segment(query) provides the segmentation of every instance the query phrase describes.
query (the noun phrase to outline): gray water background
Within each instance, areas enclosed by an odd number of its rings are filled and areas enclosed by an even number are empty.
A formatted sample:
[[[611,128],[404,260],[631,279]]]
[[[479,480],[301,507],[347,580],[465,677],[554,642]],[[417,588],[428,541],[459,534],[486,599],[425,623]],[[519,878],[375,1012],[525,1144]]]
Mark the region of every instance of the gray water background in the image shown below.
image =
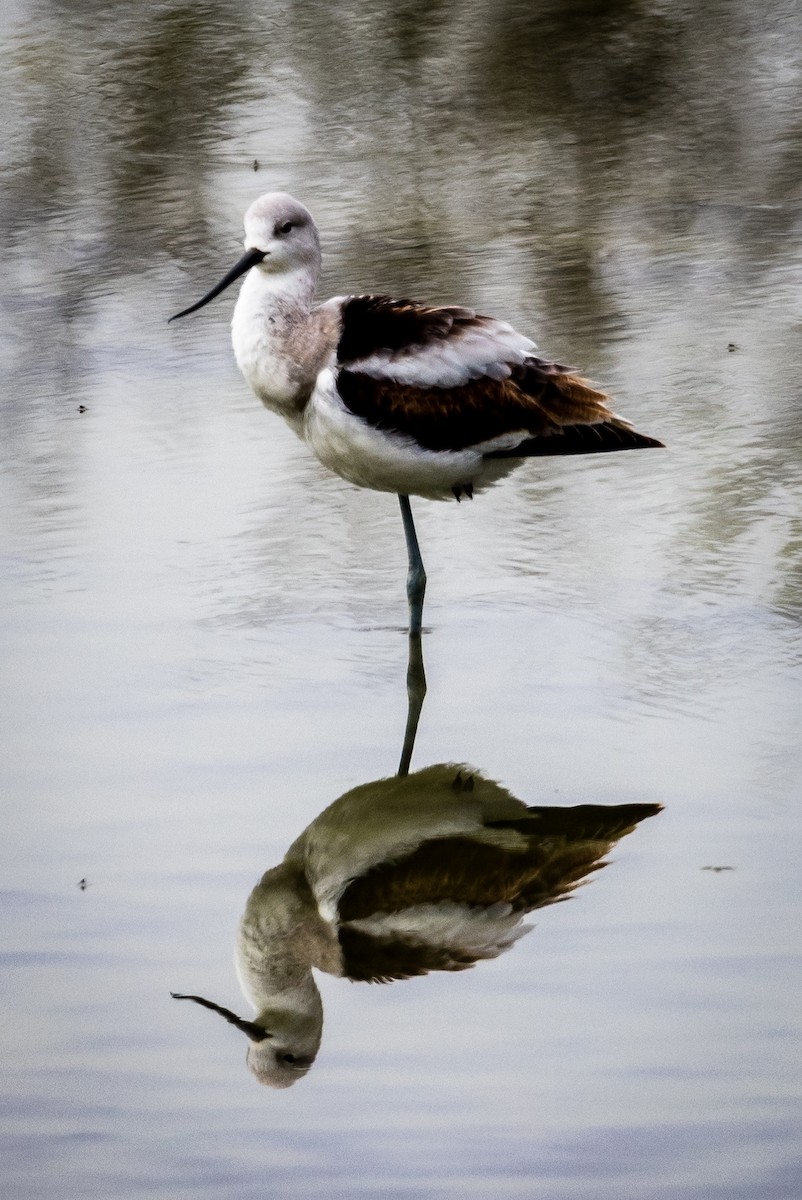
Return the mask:
[[[800,1200],[800,884],[802,515],[800,23],[793,3],[484,2],[108,4],[37,1],[3,5],[0,160],[2,428],[0,494],[2,642],[3,1192],[12,1198],[541,1197],[545,1200]],[[251,885],[325,805],[353,786],[395,771],[406,716],[405,557],[397,503],[330,478],[279,420],[263,412],[235,370],[228,340],[229,295],[177,327],[164,320],[208,288],[240,254],[241,212],[258,193],[287,188],[314,210],[325,248],[323,294],[370,290],[474,306],[512,321],[552,356],[605,383],[621,412],[668,445],[666,452],[531,463],[474,504],[415,505],[428,576],[425,649],[429,689],[412,766],[467,761],[529,803],[660,801],[666,810],[620,843],[610,866],[502,958],[465,972],[373,988],[324,977],[325,1042],[310,1076],[286,1093],[262,1090],[246,1072],[237,1033],[167,994],[195,990],[243,1011],[231,961],[235,926]]]

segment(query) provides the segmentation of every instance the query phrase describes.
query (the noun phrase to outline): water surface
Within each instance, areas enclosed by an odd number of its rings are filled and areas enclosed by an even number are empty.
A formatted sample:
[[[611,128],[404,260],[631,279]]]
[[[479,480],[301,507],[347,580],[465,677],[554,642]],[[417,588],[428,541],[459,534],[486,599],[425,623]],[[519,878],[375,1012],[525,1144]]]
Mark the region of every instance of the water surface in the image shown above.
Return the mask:
[[[541,4],[239,5],[40,3],[4,6],[2,105],[2,396],[3,820],[4,1180],[13,1197],[352,1196],[795,1200],[800,1195],[799,836],[802,593],[799,32],[793,5]],[[618,844],[609,866],[505,954],[470,971],[373,986],[322,976],[325,1039],[313,1072],[288,1091],[263,1090],[247,1073],[239,1034],[168,995],[193,990],[243,1012],[232,961],[234,931],[252,885],[326,805],[353,787],[396,771],[406,715],[405,558],[397,503],[329,478],[279,420],[263,412],[236,372],[228,343],[229,296],[177,327],[164,320],[211,285],[240,253],[241,212],[259,192],[281,186],[313,209],[324,241],[326,293],[372,290],[471,305],[513,321],[550,355],[602,380],[637,427],[667,442],[667,452],[531,463],[474,504],[415,506],[427,571],[426,698],[412,766],[467,761],[529,804],[659,802],[665,810]]]

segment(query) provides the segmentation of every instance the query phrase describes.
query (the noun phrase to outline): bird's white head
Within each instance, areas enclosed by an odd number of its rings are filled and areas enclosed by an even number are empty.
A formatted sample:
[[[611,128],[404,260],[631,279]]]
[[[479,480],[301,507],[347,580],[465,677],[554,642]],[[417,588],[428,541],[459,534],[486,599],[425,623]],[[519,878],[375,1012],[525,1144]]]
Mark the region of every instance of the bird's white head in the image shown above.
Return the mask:
[[[212,289],[198,301],[170,318],[176,320],[202,308],[240,277],[255,267],[264,283],[271,277],[282,280],[271,286],[310,302],[315,290],[321,259],[318,231],[310,212],[286,192],[265,193],[253,203],[245,214],[245,254]]]
[[[309,272],[316,277],[320,264],[320,246],[317,228],[310,212],[289,194],[281,192],[271,192],[260,196],[247,210],[244,220],[245,236],[244,243],[246,251],[260,251],[264,257],[258,265],[261,270],[270,273],[284,273],[299,270]]]
[[[246,1059],[249,1070],[262,1085],[280,1089],[289,1087],[304,1077],[314,1063],[321,1043],[323,1023],[322,1003],[317,987],[312,982],[301,1002],[273,1006],[259,1014],[258,1020],[270,1028],[270,1037],[263,1040],[250,1039]]]
[[[300,988],[285,990],[280,1003],[268,1003],[253,1021],[240,1018],[231,1010],[198,995],[171,993],[173,998],[190,1000],[222,1016],[229,1023],[246,1034],[250,1043],[246,1057],[247,1066],[261,1084],[276,1088],[286,1088],[302,1079],[314,1063],[321,1042],[323,1023],[323,1010],[320,994],[310,972]]]

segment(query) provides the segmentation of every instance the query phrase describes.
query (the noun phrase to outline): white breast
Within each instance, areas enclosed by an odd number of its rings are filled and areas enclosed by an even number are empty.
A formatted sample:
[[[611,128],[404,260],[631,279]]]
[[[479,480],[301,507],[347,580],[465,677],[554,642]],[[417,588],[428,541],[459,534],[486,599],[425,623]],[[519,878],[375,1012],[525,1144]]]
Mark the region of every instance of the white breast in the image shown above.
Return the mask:
[[[318,322],[313,322],[308,299],[309,281],[306,275],[300,275],[294,287],[292,276],[283,275],[277,280],[257,268],[250,271],[241,288],[232,319],[232,342],[237,363],[250,386],[265,406],[283,415],[297,428],[298,414],[312,389],[320,362],[321,349]]]

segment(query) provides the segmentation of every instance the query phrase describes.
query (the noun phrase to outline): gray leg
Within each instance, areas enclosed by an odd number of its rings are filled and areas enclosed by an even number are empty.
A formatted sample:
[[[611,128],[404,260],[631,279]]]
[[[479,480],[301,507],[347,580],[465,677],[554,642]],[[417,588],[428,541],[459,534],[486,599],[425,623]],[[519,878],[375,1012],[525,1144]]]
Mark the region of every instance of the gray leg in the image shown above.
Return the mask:
[[[407,677],[408,711],[402,752],[398,772],[399,777],[408,775],[420,716],[427,689],[424,668],[422,650],[422,639],[420,634],[409,634],[409,653]]]
[[[410,613],[410,621],[409,632],[412,637],[421,635],[423,606],[426,583],[426,576],[414,526],[409,497],[404,495],[399,496],[407,547],[409,566],[407,581],[407,591]]]

